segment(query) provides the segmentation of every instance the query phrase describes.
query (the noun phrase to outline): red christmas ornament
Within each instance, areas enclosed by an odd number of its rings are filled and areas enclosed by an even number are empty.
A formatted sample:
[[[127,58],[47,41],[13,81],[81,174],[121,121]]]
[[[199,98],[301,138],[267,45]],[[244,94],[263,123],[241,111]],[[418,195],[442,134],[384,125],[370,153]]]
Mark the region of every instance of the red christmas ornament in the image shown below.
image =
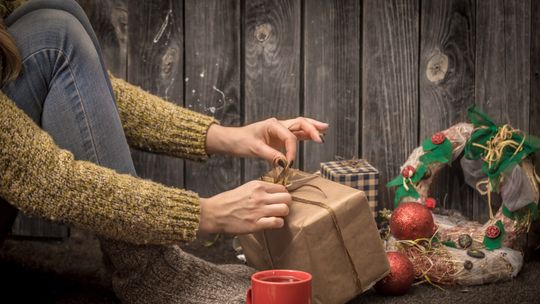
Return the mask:
[[[446,137],[443,132],[439,132],[432,135],[431,140],[433,144],[438,145],[442,144],[446,138]]]
[[[402,203],[393,211],[390,221],[390,227],[391,233],[396,239],[403,240],[413,240],[421,238],[431,238],[436,229],[431,211],[425,206],[419,203],[413,202],[408,202]]]
[[[409,178],[413,176],[415,172],[415,168],[413,166],[409,165],[403,169],[401,173],[403,178]]]
[[[499,228],[495,225],[491,225],[486,228],[485,234],[488,238],[493,239],[497,238],[500,234],[501,232]]]
[[[399,252],[386,252],[390,267],[390,273],[384,278],[375,284],[374,288],[378,292],[385,295],[392,295],[396,296],[405,294],[410,288],[414,280],[414,268],[407,256]]]
[[[425,201],[425,206],[430,209],[434,209],[436,206],[436,201],[435,199],[430,197],[431,198],[426,198]]]

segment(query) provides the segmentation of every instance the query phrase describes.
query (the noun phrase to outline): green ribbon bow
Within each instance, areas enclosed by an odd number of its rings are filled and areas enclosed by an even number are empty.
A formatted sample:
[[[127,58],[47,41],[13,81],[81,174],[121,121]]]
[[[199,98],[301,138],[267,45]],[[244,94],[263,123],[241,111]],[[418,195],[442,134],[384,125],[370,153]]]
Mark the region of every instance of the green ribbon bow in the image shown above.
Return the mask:
[[[482,166],[482,170],[488,177],[494,189],[498,189],[498,179],[501,173],[509,167],[517,164],[528,155],[540,150],[540,139],[536,137],[524,134],[518,130],[512,128],[508,125],[497,126],[488,115],[477,109],[476,105],[468,108],[468,116],[475,128],[475,129],[465,146],[465,156],[469,159],[476,160],[481,158],[485,161]]]

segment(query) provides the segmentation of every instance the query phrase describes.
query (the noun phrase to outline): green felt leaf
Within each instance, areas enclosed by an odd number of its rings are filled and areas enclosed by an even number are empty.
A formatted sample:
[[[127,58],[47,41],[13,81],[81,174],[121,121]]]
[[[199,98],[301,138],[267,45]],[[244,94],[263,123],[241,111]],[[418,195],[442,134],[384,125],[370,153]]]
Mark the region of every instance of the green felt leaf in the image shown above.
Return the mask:
[[[539,219],[540,217],[538,206],[536,203],[530,203],[528,206],[529,210],[530,210],[532,215],[532,219],[533,221]]]
[[[496,224],[499,228],[501,232],[501,233],[500,237],[504,236],[505,232],[505,228],[504,225],[501,220],[498,220],[496,223]]]
[[[515,219],[515,215],[514,212],[511,211],[506,208],[507,207],[503,205],[502,211],[503,215],[510,219]]]
[[[436,162],[443,163],[448,163],[448,159],[443,155],[436,153],[429,153],[421,156],[420,159],[423,163],[427,164],[431,164]]]
[[[503,209],[502,211],[504,215],[506,215],[505,211],[511,213],[513,217],[506,216],[512,219],[516,219],[519,221],[526,219],[530,214],[532,221],[537,220],[540,216],[538,206],[536,203],[530,203],[524,207],[514,212],[509,211],[503,204]]]
[[[449,139],[447,137],[442,144],[438,146],[442,154],[450,161],[452,158],[452,145]]]
[[[405,187],[401,186],[396,189],[396,194],[394,202],[394,207],[395,209],[398,205],[402,197],[408,197],[419,198],[419,195],[417,191],[409,184],[408,183],[409,189],[410,190],[406,190]]]
[[[473,105],[467,109],[467,115],[475,127],[486,126],[495,126],[495,124],[491,118],[488,115],[477,108],[476,105]]]
[[[386,187],[391,187],[398,186],[403,184],[403,177],[401,175],[397,176],[397,177],[386,184]]]
[[[430,151],[431,151],[436,148],[437,148],[438,145],[434,144],[431,140],[431,138],[428,138],[424,140],[422,144],[422,147],[425,152]]]
[[[412,182],[415,183],[416,183],[422,179],[425,174],[427,170],[427,166],[422,163],[421,163],[416,170],[415,174],[411,177]]]
[[[449,163],[452,158],[452,145],[450,141],[446,138],[440,145],[433,145],[434,147],[430,150],[420,157],[420,159],[423,163],[427,165],[435,162],[444,163]],[[426,142],[425,145],[429,145]]]
[[[502,242],[504,238],[505,232],[504,226],[502,222],[498,220],[495,225],[500,229],[500,234],[497,238],[493,239],[489,238],[486,236],[484,236],[483,243],[487,250],[492,250],[497,249],[502,247]]]
[[[448,241],[446,241],[442,242],[442,244],[448,247],[457,248],[457,246],[455,242],[450,240]]]

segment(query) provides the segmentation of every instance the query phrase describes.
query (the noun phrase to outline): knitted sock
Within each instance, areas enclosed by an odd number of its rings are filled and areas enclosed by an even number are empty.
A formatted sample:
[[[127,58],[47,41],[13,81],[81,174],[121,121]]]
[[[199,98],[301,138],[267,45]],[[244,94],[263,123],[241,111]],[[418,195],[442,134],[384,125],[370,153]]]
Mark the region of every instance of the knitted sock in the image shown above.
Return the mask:
[[[213,303],[217,304],[230,303],[244,303],[247,289],[250,283],[250,277],[254,270],[244,265],[216,265],[184,252],[177,246],[142,246],[123,242],[101,239],[101,246],[108,263],[112,267],[113,275],[113,288],[118,298],[124,303],[166,304],[193,303]]]

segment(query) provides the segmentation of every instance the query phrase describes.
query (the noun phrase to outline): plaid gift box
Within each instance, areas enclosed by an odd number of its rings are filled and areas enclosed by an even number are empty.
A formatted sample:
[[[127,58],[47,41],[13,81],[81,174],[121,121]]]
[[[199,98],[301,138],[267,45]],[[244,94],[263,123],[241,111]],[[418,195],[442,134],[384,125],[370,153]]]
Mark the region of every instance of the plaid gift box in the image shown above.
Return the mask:
[[[378,202],[379,171],[365,160],[363,159],[354,159],[352,160],[341,160],[321,163],[321,176],[327,179],[364,191],[368,199],[369,205],[374,217],[376,216],[376,209]]]

